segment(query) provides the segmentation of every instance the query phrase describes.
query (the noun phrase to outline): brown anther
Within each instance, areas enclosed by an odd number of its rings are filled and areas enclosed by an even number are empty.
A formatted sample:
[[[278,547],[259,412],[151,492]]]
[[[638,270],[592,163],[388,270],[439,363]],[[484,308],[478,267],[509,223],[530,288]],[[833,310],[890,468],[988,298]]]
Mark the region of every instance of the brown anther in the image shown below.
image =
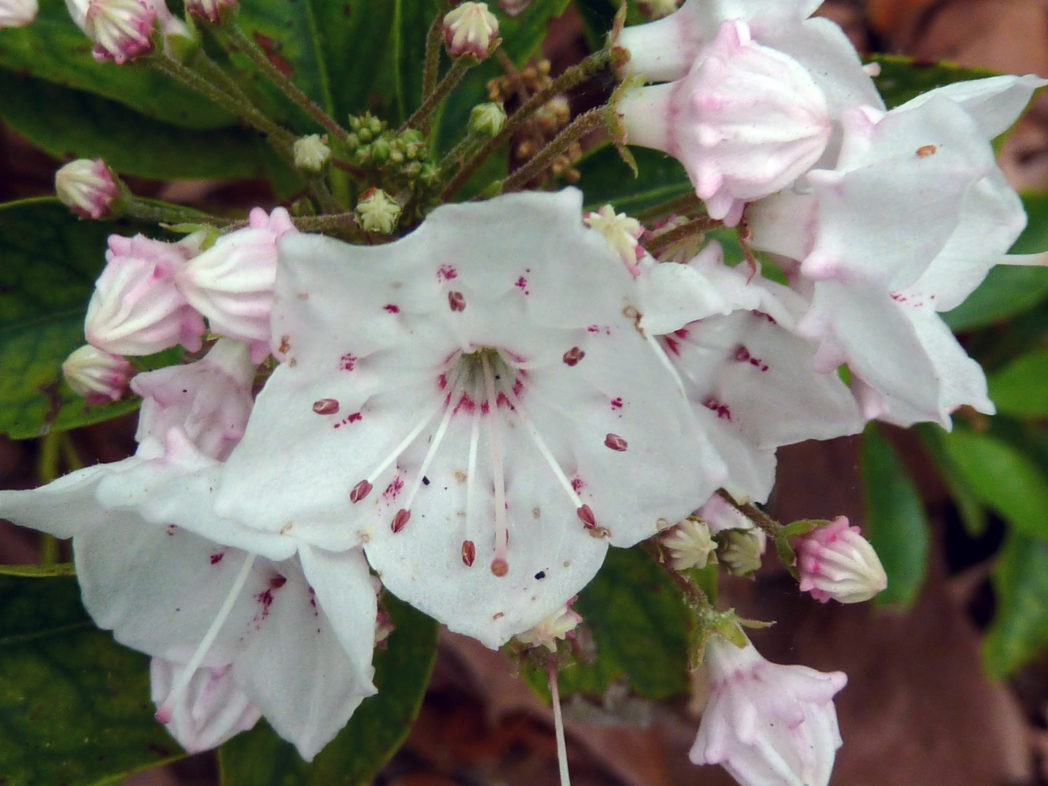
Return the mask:
[[[411,516],[411,512],[405,509],[400,509],[395,515],[391,523],[391,529],[394,534],[399,533],[405,526],[408,522]]]
[[[562,359],[565,364],[569,366],[575,366],[579,361],[585,357],[585,352],[576,346],[565,352]]]
[[[449,305],[452,311],[460,312],[464,311],[466,304],[465,298],[462,292],[458,291],[450,291],[448,294]]]
[[[503,577],[508,573],[509,567],[505,559],[497,558],[492,561],[490,568],[493,575],[497,577]]]
[[[599,539],[604,539],[610,537],[610,530],[604,527],[594,527],[596,528],[586,530],[590,536]]]
[[[372,484],[365,479],[354,486],[350,493],[349,498],[352,503],[356,503],[362,500],[369,494],[373,487]]]
[[[334,414],[338,412],[340,406],[338,400],[328,398],[318,400],[313,403],[313,410],[315,413],[323,415]]]
[[[467,566],[472,566],[475,559],[476,551],[474,542],[470,540],[463,540],[461,548],[461,555],[463,563]]]
[[[596,526],[596,521],[595,516],[591,508],[588,505],[584,504],[577,509],[577,515],[587,530],[594,529]]]
[[[917,149],[916,153],[918,157],[926,157],[935,154],[937,151],[937,145],[928,144],[921,147]]]
[[[619,452],[626,451],[628,446],[627,441],[620,436],[612,433],[607,433],[604,443],[606,447]]]

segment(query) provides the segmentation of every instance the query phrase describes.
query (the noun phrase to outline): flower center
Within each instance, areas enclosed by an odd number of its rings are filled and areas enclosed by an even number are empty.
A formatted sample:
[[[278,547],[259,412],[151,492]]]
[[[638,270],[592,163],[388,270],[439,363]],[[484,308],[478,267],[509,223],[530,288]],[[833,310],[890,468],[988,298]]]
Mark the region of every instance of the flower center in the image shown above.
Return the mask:
[[[441,390],[445,391],[444,406],[452,408],[452,414],[460,412],[471,413],[478,407],[481,413],[488,414],[493,400],[496,408],[506,407],[514,409],[513,400],[520,396],[525,386],[526,373],[507,360],[499,349],[488,347],[481,347],[469,353],[458,351],[452,355],[437,381]],[[490,368],[493,384],[493,396],[489,396],[485,374],[485,367]]]

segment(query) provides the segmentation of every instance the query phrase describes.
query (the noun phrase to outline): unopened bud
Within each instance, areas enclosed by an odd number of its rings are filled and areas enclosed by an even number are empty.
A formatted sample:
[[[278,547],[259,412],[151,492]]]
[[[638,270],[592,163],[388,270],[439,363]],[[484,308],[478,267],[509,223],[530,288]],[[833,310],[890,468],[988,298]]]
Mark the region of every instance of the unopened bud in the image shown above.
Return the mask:
[[[71,353],[61,366],[65,380],[76,394],[81,396],[90,404],[97,404],[120,399],[128,391],[128,381],[135,372],[132,366],[124,357],[106,352],[90,345],[84,345]]]
[[[744,530],[730,529],[719,533],[720,546],[717,550],[717,556],[720,562],[727,568],[728,572],[734,575],[748,575],[753,573],[761,567],[761,557],[764,545],[764,539],[758,536],[756,532],[748,529]]]
[[[238,0],[186,0],[185,6],[187,11],[193,15],[207,20],[215,24],[220,24],[222,21],[222,16],[225,11],[232,12],[238,8]]]
[[[470,113],[469,124],[469,130],[476,133],[480,133],[490,137],[497,135],[503,128],[506,118],[506,114],[501,104],[493,102],[489,102],[474,106]]]
[[[713,539],[708,524],[693,516],[682,521],[663,535],[661,542],[669,554],[671,566],[678,571],[705,567],[715,555],[717,544]]]
[[[850,526],[847,518],[842,516],[825,525],[815,529],[795,542],[800,579],[800,591],[811,591],[812,596],[823,602],[834,599],[842,603],[856,603],[868,600],[887,587],[887,577],[879,559],[871,544],[861,535],[858,526]]]
[[[356,207],[356,213],[361,226],[365,231],[390,235],[395,229],[401,213],[401,205],[384,191],[380,189],[369,189],[362,196]]]
[[[30,24],[36,17],[38,10],[38,0],[0,0],[0,28],[21,27]]]
[[[321,136],[317,134],[313,134],[296,139],[293,145],[294,164],[296,168],[305,172],[315,174],[320,172],[331,155],[331,151]]]
[[[499,28],[497,19],[488,9],[486,3],[476,2],[464,2],[445,15],[443,22],[443,31],[448,53],[453,57],[470,56],[479,59],[486,58],[498,35]]]
[[[102,159],[78,159],[63,166],[55,173],[55,188],[58,199],[76,214],[85,218],[98,219],[112,214],[111,206],[113,202],[121,193],[121,188],[114,175]]]
[[[87,4],[81,28],[95,44],[93,55],[97,61],[110,61],[120,64],[153,51],[153,34],[157,13],[153,4],[142,0],[92,0]]]
[[[543,646],[551,652],[557,652],[557,639],[564,639],[581,623],[583,618],[569,607],[576,598],[572,598],[566,605],[543,620],[533,628],[520,634],[516,637],[519,642],[529,646]]]

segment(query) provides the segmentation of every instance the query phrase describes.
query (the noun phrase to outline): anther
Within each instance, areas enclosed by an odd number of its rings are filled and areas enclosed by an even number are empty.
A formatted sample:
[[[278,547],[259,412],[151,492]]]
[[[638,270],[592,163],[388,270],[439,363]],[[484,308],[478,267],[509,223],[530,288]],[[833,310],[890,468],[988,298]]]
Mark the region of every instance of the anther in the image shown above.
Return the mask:
[[[584,504],[577,509],[577,515],[584,525],[585,529],[592,529],[596,527],[596,520],[592,510],[588,505]]]
[[[576,346],[565,352],[562,359],[565,364],[569,366],[575,366],[585,356],[585,352]]]
[[[373,487],[372,483],[371,483],[365,479],[359,482],[350,492],[349,498],[352,503],[356,503],[362,500],[369,494]]]
[[[607,433],[604,443],[606,447],[619,452],[626,451],[627,447],[627,441],[620,436],[612,433]]]
[[[474,542],[470,540],[465,540],[462,542],[461,553],[462,561],[467,566],[472,566],[475,559],[476,551]]]
[[[318,400],[313,403],[313,410],[315,413],[323,415],[334,414],[338,412],[340,407],[338,400],[327,398]]]
[[[452,311],[460,312],[464,311],[466,304],[465,298],[462,292],[458,291],[449,291],[448,296],[449,305]]]
[[[391,523],[391,529],[394,534],[399,533],[407,524],[411,516],[411,512],[405,509],[400,509],[395,515]]]
[[[937,151],[937,146],[930,144],[919,147],[916,152],[918,157],[926,157],[935,154]]]

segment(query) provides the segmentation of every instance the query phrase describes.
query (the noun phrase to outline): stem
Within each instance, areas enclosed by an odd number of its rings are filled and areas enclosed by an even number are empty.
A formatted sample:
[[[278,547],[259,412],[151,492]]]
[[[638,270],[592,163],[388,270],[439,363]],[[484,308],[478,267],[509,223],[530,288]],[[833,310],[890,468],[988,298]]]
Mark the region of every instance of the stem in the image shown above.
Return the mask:
[[[491,154],[508,140],[517,129],[538,109],[553,97],[583,82],[612,62],[612,49],[604,49],[590,55],[552,80],[550,84],[527,100],[508,118],[501,131],[485,143],[463,166],[447,185],[441,195],[441,200],[447,203],[463,187],[470,177]]]
[[[662,559],[658,546],[650,543],[644,544],[644,549],[681,592],[688,605],[698,612],[704,612],[710,610],[712,606],[705,592],[693,582],[687,578]]]
[[[771,536],[775,537],[779,531],[783,529],[783,525],[755,506],[749,503],[740,504],[734,501],[731,496],[722,490],[718,490],[719,496],[752,521]]]
[[[361,242],[366,242],[366,235],[358,226],[354,213],[350,212],[339,212],[325,215],[296,217],[292,219],[292,223],[300,230],[307,232],[313,232],[336,235],[345,239]]]
[[[532,158],[502,181],[501,190],[505,192],[516,190],[524,187],[536,177],[547,169],[571,144],[576,142],[589,132],[604,125],[604,107],[598,107],[578,116],[556,137]]]
[[[556,666],[552,660],[548,663],[547,672],[554,718],[555,733],[557,745],[559,772],[561,786],[570,786],[570,778],[568,768],[564,727],[560,700]]]
[[[440,103],[461,80],[467,71],[477,63],[466,56],[454,60],[451,67],[445,75],[425,97],[421,105],[405,122],[400,129],[401,132],[412,127],[424,132],[429,119],[433,112]]]
[[[693,190],[660,204],[651,207],[638,213],[635,217],[643,223],[649,223],[667,215],[691,213],[703,205]]]
[[[438,12],[430,26],[426,36],[425,55],[423,71],[422,94],[423,100],[431,93],[436,85],[439,67],[441,49],[443,38],[442,30],[443,26],[443,13]]]
[[[258,44],[247,35],[239,25],[234,22],[225,27],[216,29],[221,34],[225,34],[233,45],[247,56],[256,67],[290,100],[305,111],[309,115],[322,127],[341,141],[346,141],[349,132],[343,128],[296,85],[288,78],[286,74],[274,65]]]
[[[689,221],[679,226],[660,234],[652,240],[644,243],[644,247],[651,255],[656,257],[675,243],[701,233],[721,226],[723,222],[704,216]]]
[[[233,223],[235,219],[220,217],[190,208],[167,204],[131,196],[122,206],[122,215],[157,223],[176,224],[209,224],[220,227]]]

